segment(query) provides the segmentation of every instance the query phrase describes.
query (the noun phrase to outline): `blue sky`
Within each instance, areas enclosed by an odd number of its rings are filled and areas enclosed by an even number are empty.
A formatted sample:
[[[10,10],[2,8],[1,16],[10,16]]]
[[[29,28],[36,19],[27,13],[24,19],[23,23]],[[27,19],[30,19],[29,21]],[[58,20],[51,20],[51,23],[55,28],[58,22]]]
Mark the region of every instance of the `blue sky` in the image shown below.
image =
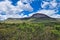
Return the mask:
[[[6,19],[10,17],[13,18],[20,18],[27,17],[31,16],[36,13],[42,13],[51,17],[56,18],[60,18],[60,0],[0,0],[0,19]]]

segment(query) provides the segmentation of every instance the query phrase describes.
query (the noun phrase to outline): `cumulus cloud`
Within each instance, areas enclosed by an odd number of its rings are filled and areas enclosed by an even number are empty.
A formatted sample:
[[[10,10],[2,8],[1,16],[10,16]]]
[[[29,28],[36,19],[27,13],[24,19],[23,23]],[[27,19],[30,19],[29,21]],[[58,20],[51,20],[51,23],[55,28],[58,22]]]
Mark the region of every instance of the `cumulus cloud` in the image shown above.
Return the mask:
[[[57,4],[59,6],[58,3],[56,2],[56,0],[54,0],[50,2],[45,2],[44,0],[43,3],[41,6],[44,9],[39,10],[36,13],[42,13],[49,16],[53,18],[60,18],[60,15],[59,14],[56,14],[58,12],[58,10],[57,11],[58,7],[57,7]],[[48,10],[44,8],[46,8],[46,6],[49,6]],[[57,8],[57,9],[56,9]]]
[[[36,13],[41,13],[49,16],[53,18],[60,18],[60,15],[56,13],[58,13],[58,9],[57,11],[58,7],[60,7],[58,4],[60,4],[55,1],[57,0],[53,0],[49,2],[45,1],[41,1],[44,3],[40,5],[42,6],[40,7],[44,8],[37,11],[38,12],[34,12],[28,15],[31,16]],[[47,6],[49,6],[48,11],[47,8],[46,10]]]
[[[56,8],[58,3],[57,4],[56,0],[54,0],[49,2],[43,1],[43,4],[41,6],[42,8],[46,8],[48,5],[50,9],[52,9]]]
[[[57,13],[53,10],[47,10],[43,9],[45,10],[41,10],[36,13],[42,13],[50,16],[51,15],[55,13]]]
[[[33,9],[30,5],[30,3],[25,2],[28,4],[23,4],[23,2],[22,1],[18,1],[17,6],[17,7],[22,9],[25,10],[29,11],[33,11]]]
[[[32,16],[33,14],[35,14],[35,13],[41,13],[44,14],[54,18],[58,18],[58,17],[54,17],[59,15],[54,14],[58,12],[54,10],[45,10],[46,9],[38,10],[37,12],[34,12],[34,13],[29,14],[29,16]],[[55,15],[55,16],[54,15]]]
[[[49,16],[53,18],[59,18],[57,16],[60,14],[57,15],[56,13],[59,11],[52,10],[48,10],[42,9],[44,10],[40,10],[37,12],[35,13],[42,13]],[[54,15],[55,15],[55,16],[54,17]]]
[[[57,7],[58,2],[57,4],[56,0],[54,0],[51,2],[50,3],[53,8]]]
[[[18,14],[14,15],[5,15],[9,17],[7,18],[21,18],[28,17],[28,16],[23,14],[19,15]]]
[[[0,20],[4,20],[7,19],[6,15],[0,15]]]
[[[56,18],[60,18],[60,15],[58,14],[54,14],[50,17]]]
[[[7,19],[10,16],[11,17],[11,16],[14,17],[14,16],[19,18],[20,17],[21,18],[21,15],[18,15],[18,13],[22,12],[22,11],[30,11],[30,12],[33,11],[33,9],[28,2],[27,4],[23,4],[23,2],[22,1],[19,1],[17,2],[17,6],[14,6],[11,3],[13,3],[10,1],[9,0],[5,0],[5,1],[0,2],[0,16],[2,12],[5,12],[5,14],[7,14],[5,15]],[[27,1],[25,1],[26,3]],[[1,17],[3,17],[2,15]],[[27,16],[25,15],[25,16]],[[7,16],[6,15],[7,15]]]
[[[56,0],[53,0],[49,2],[45,1],[41,1],[44,3],[41,3],[41,8],[43,9],[41,9],[36,12],[30,13],[29,16],[25,15],[22,13],[20,12],[25,11],[27,11],[32,12],[33,10],[32,5],[31,7],[30,3],[35,0],[20,0],[17,2],[17,6],[13,6],[11,1],[7,0],[4,1],[1,1],[0,3],[0,19],[3,20],[1,19],[14,18],[20,18],[27,17],[31,16],[36,13],[42,13],[54,18],[60,18],[60,15],[55,13],[59,12],[57,11],[59,10],[57,10],[59,6],[60,8],[60,3],[57,3]],[[49,6],[48,11],[47,8],[46,10],[47,6]],[[1,15],[3,13],[7,14],[5,15]],[[17,14],[20,13],[21,13],[21,15]]]
[[[44,8],[48,5],[49,5],[49,2],[46,2],[44,0],[42,5],[41,3],[41,7]]]

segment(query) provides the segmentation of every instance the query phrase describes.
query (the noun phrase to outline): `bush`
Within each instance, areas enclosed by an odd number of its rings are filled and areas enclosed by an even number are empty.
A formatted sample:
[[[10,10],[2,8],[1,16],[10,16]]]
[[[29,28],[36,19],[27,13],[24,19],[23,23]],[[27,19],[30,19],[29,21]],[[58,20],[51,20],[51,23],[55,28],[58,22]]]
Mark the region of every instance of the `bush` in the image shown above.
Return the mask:
[[[49,23],[30,23],[25,22],[21,23],[14,23],[10,24],[6,23],[0,23],[0,40],[59,40],[60,36],[60,24],[48,22]]]

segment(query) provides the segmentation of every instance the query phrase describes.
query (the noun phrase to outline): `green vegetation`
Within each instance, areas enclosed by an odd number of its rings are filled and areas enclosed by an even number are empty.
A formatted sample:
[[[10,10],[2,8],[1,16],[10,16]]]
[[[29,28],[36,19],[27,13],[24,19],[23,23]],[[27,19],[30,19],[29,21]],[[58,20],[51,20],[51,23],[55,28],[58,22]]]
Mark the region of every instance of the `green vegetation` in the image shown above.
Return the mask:
[[[22,22],[20,21],[19,23],[19,21],[16,23],[10,21],[8,22],[1,22],[0,25],[0,40],[60,40],[60,22],[27,22],[29,21],[25,22],[24,21]]]

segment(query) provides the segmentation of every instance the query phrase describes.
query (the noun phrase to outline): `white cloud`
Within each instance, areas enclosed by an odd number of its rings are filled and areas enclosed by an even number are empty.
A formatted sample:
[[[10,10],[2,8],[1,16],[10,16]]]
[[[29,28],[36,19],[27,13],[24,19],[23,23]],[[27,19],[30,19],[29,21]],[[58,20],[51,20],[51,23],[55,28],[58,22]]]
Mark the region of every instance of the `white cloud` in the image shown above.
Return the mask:
[[[31,11],[33,11],[33,9],[30,5],[29,3],[25,4],[24,4],[20,1],[19,0],[17,4],[18,6],[16,7],[19,7],[24,10]]]
[[[47,10],[43,9],[36,12],[32,12],[34,13],[29,14],[29,17],[33,15],[33,14],[40,13],[44,14],[52,18],[60,18],[60,15],[58,14],[54,14],[58,12],[54,10]]]
[[[36,13],[41,13],[47,15],[51,17],[52,14],[53,16],[56,12],[53,10],[49,10],[41,9],[43,10],[39,10],[36,12],[29,14],[29,16],[31,16]]]
[[[46,2],[44,0],[42,5],[41,3],[41,7],[44,8],[48,5],[49,5],[49,2]]]
[[[29,3],[33,3],[31,2],[35,0],[33,0],[21,0],[21,2]]]
[[[8,18],[21,18],[28,17],[28,16],[23,14],[19,15],[18,14],[14,15],[0,15],[0,20],[6,20]]]
[[[49,3],[51,4],[50,8],[56,8],[58,4],[56,1],[57,0],[53,0],[53,1]]]
[[[15,17],[20,18],[18,17],[22,18],[22,16],[17,14],[18,13],[19,13],[25,10],[26,11],[31,11],[29,12],[33,11],[33,9],[30,5],[29,3],[25,4],[22,3],[24,2],[19,1],[17,2],[17,6],[13,6],[9,0],[5,0],[5,1],[0,2],[0,12],[1,17],[3,17],[1,14],[3,12],[5,12],[7,16],[6,16],[7,19],[9,16],[12,17],[10,16]],[[26,15],[25,14],[25,16],[26,16]],[[5,17],[4,17],[4,18],[5,18]]]
[[[7,19],[6,15],[0,15],[0,20],[4,20]]]
[[[55,14],[50,17],[59,18],[60,18],[60,15],[59,14]]]
[[[50,9],[56,8],[58,3],[57,4],[56,0],[51,0],[53,1],[47,2],[43,1],[43,4],[41,6],[42,8],[46,8],[46,6],[49,6]]]
[[[42,5],[41,3],[41,7],[44,9],[39,10],[36,12],[29,14],[29,16],[31,16],[35,13],[41,13],[49,16],[53,18],[60,18],[60,15],[55,13],[59,12],[58,11],[58,10],[54,8],[57,8],[57,4],[59,6],[57,2],[55,1],[57,0],[54,0],[50,2],[45,2],[44,0]],[[46,6],[48,6],[48,4],[50,9],[46,10],[46,8],[45,10]]]
[[[50,16],[51,15],[52,15],[57,12],[54,11],[56,10],[48,10],[42,9],[44,10],[40,10],[36,13],[42,13]]]
[[[48,2],[43,1],[43,4],[40,6],[44,9],[40,10],[39,10],[35,13],[42,13],[49,16],[53,18],[60,18],[60,15],[55,13],[59,12],[58,11],[58,10],[54,8],[57,8],[57,4],[59,6],[57,2],[55,1],[57,0],[52,0],[54,1]],[[46,10],[45,7],[48,6],[48,4],[50,9]]]
[[[49,16],[53,18],[60,18],[60,15],[55,13],[57,13],[57,11],[53,10],[47,10],[43,9],[45,10],[40,10],[37,12],[35,13],[41,13]]]
[[[17,2],[17,6],[13,6],[10,1],[6,0],[1,2],[0,3],[0,19],[6,19],[10,17],[13,18],[19,18],[28,17],[28,16],[23,14],[19,15],[16,13],[19,13],[25,10],[26,11],[31,11],[29,12],[33,11],[33,9],[30,4],[29,2],[32,2],[34,0],[21,0]],[[56,11],[57,10],[53,8],[57,8],[58,2],[57,4],[56,0],[52,0],[54,1],[46,2],[44,0],[42,5],[41,3],[41,7],[44,9],[39,10],[36,12],[29,14],[29,16],[31,16],[36,13],[42,13],[47,15],[51,17],[58,18],[60,18],[60,15],[58,14],[54,14],[58,12],[58,10]],[[50,9],[46,10],[45,11],[46,6],[49,6]],[[7,14],[5,15],[1,15],[2,12],[5,12]],[[28,4],[23,4],[24,2]],[[58,8],[60,6],[59,4]],[[51,9],[53,10],[50,10]]]
[[[28,16],[23,14],[19,15],[17,14],[15,15],[7,15],[9,19],[10,18],[23,18]]]

